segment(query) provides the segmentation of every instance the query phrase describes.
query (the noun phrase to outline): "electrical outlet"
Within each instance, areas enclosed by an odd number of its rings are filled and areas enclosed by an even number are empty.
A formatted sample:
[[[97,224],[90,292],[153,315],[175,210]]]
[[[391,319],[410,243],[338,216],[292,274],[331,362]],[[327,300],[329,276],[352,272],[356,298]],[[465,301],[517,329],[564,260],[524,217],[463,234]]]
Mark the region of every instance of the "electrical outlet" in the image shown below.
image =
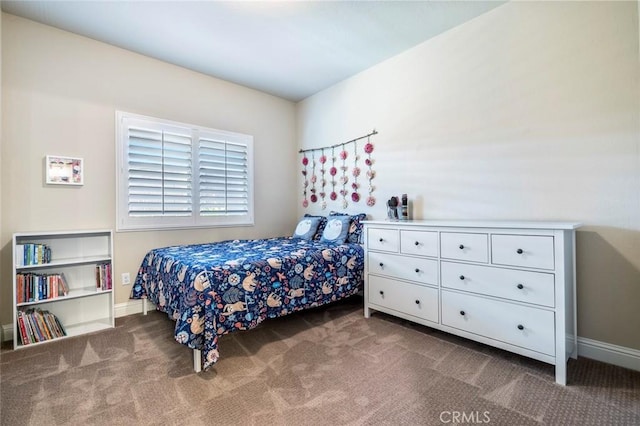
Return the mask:
[[[126,273],[122,273],[121,277],[122,285],[129,285],[130,283],[130,275],[127,271]]]

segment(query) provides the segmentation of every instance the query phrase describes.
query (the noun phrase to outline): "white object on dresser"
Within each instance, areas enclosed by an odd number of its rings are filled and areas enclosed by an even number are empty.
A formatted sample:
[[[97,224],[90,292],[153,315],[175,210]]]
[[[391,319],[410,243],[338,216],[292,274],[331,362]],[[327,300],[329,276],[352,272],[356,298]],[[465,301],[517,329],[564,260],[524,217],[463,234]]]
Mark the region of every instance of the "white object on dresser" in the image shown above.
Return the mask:
[[[565,385],[568,357],[577,358],[577,332],[575,282],[575,231],[581,224],[569,222],[462,221],[427,220],[403,222],[364,221],[365,247],[365,298],[364,315],[368,319],[372,310],[376,310],[555,365],[557,383]]]
[[[61,337],[23,345],[20,338],[20,331],[17,321],[18,311],[26,311],[32,308],[37,308],[51,312],[59,319],[66,332],[65,338],[114,327],[114,296],[112,288],[97,288],[97,282],[104,283],[97,274],[106,271],[112,272],[113,239],[111,230],[88,230],[90,231],[46,232],[25,232],[13,234],[13,341],[15,349],[33,346],[57,340]],[[17,274],[63,275],[68,286],[68,292],[65,296],[60,292],[59,296],[30,301],[19,298]],[[51,253],[50,263],[26,264],[19,258],[23,255],[22,248],[27,244],[37,244],[49,246]]]

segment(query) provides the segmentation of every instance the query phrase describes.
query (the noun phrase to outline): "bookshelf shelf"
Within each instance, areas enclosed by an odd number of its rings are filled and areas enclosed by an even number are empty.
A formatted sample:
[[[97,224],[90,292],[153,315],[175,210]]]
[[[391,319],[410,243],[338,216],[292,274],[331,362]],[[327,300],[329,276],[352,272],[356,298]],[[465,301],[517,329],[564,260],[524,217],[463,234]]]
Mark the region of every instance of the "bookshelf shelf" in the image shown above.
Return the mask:
[[[56,268],[62,266],[68,266],[86,264],[100,263],[107,262],[111,261],[111,258],[107,256],[91,256],[89,257],[82,257],[58,260],[43,264],[28,265],[20,266],[16,266],[16,269],[18,272],[23,271],[30,271],[44,269]]]
[[[70,337],[114,327],[114,300],[112,272],[113,235],[111,230],[95,230],[89,231],[14,233],[13,238],[13,307],[14,319],[13,330],[14,348],[24,348]],[[55,332],[55,322],[52,318],[57,319],[64,329],[66,336]],[[44,263],[30,264],[35,258]],[[41,313],[45,313],[47,320],[42,320]],[[29,249],[29,257],[24,253]],[[60,282],[65,282],[65,287]]]
[[[113,328],[110,319],[106,318],[101,321],[99,320],[78,324],[68,326],[66,330],[67,332],[67,337],[71,337],[75,336],[103,330]]]
[[[40,342],[36,342],[25,345],[19,342],[15,349],[20,349],[48,343],[55,341],[63,340],[67,338],[81,335],[113,328],[108,318],[85,323],[84,323],[67,326],[65,329],[67,334],[66,336],[55,338]]]
[[[97,290],[93,287],[88,288],[74,289],[69,291],[69,293],[65,296],[60,296],[53,298],[30,302],[23,302],[15,304],[19,307],[45,304],[59,301],[85,297],[92,297],[97,294],[105,293],[114,291],[113,289],[103,290]]]

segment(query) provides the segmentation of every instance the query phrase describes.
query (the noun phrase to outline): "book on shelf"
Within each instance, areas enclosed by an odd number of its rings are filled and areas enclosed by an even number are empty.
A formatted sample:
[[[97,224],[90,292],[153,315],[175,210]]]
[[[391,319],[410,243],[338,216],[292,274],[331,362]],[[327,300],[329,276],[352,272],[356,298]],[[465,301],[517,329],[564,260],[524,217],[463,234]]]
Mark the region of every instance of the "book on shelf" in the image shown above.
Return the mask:
[[[105,277],[107,288],[107,289],[111,290],[112,288],[112,265],[111,263],[107,263],[106,265],[105,263]]]
[[[24,258],[25,254],[24,249],[25,249],[24,244],[16,244],[15,249],[15,258],[16,266],[24,266],[25,262]]]
[[[37,324],[37,326],[43,338],[43,340],[51,340],[52,336],[46,323],[44,319],[44,315],[39,312],[34,316]]]
[[[18,311],[18,319],[17,317],[18,325],[18,329],[20,333],[20,339],[23,345],[28,343],[24,343],[26,342],[30,342],[31,341],[30,336],[25,323],[23,311]]]
[[[102,289],[102,284],[101,269],[101,265],[96,265],[96,289],[99,291],[103,290]]]
[[[40,327],[38,320],[38,316],[32,308],[31,311],[26,313],[26,317],[33,331],[35,337],[35,341],[38,342],[45,341],[46,337]]]
[[[22,313],[25,322],[25,326],[27,330],[28,341],[33,343],[37,341],[36,338],[36,333],[31,323],[28,319],[24,313]]]
[[[63,330],[57,317],[56,318],[53,314],[49,313],[46,317],[48,320],[50,324],[51,329],[55,332],[56,336],[60,337],[66,335],[66,334]]]
[[[52,314],[54,320],[57,327],[57,330],[60,336],[65,336],[67,335],[66,331],[64,327],[57,316],[56,316]]]
[[[99,291],[109,290],[112,289],[111,263],[106,263],[104,264],[100,264],[96,265],[96,289]]]
[[[24,273],[18,273],[16,276],[16,302],[21,303],[34,302],[52,299],[68,295],[69,289],[66,279],[63,273],[46,274]]]
[[[31,308],[23,311],[19,310],[17,315],[18,327],[20,331],[20,340],[22,345],[26,345],[39,342],[50,340],[61,337],[66,336],[66,332],[59,319],[51,312],[37,308]]]
[[[51,262],[51,248],[45,244],[31,243],[26,243],[24,244],[16,244],[15,248],[16,264],[17,267],[46,264]]]
[[[58,291],[59,295],[62,295],[67,296],[69,293],[69,287],[65,276],[63,272],[58,275]]]

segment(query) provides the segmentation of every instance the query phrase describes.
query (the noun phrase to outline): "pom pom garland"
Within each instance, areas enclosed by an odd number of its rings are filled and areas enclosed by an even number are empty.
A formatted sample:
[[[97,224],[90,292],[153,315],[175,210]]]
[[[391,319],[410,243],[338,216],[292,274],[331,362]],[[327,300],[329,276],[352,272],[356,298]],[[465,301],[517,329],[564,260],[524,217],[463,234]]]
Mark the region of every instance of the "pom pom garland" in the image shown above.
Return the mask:
[[[374,146],[370,140],[370,136],[377,134],[376,130],[359,138],[340,144],[319,148],[300,150],[302,154],[303,198],[302,204],[303,208],[308,208],[310,203],[319,203],[321,209],[327,209],[327,199],[333,202],[338,201],[338,196],[342,198],[342,208],[347,208],[349,198],[353,203],[364,202],[371,208],[376,202],[372,180],[376,177],[376,173],[373,169],[374,161],[371,155],[374,151]],[[360,190],[365,191],[365,185],[357,181],[361,177],[367,180],[366,189],[366,196],[359,193]],[[359,152],[357,141],[366,138],[366,142]],[[353,152],[346,148],[349,143],[353,143]],[[325,155],[325,150],[331,149],[331,155]],[[364,165],[361,170],[359,163],[362,159]],[[331,178],[325,179],[327,171]],[[340,149],[336,156],[336,147]],[[311,157],[306,155],[311,150]],[[321,154],[316,158],[316,151]],[[340,165],[336,165],[337,161],[340,161]],[[341,189],[335,188],[340,185]]]

